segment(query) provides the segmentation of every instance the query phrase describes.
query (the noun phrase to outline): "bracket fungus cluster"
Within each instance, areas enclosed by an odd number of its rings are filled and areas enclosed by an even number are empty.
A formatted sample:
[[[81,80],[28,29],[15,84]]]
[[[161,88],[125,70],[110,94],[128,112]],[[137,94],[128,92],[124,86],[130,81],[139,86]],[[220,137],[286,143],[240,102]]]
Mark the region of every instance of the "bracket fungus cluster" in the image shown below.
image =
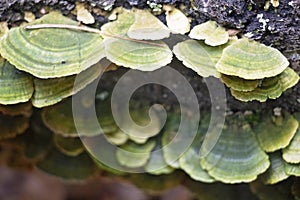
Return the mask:
[[[288,185],[285,181],[292,176],[300,177],[300,114],[284,111],[277,115],[267,112],[258,111],[248,114],[238,112],[227,115],[220,137],[207,155],[202,155],[204,143],[208,134],[214,134],[214,129],[207,133],[211,115],[205,112],[201,117],[196,135],[192,134],[192,129],[195,124],[192,112],[184,107],[179,113],[179,107],[173,106],[169,111],[166,125],[162,124],[159,110],[149,117],[149,102],[133,103],[130,113],[133,120],[141,126],[146,126],[151,121],[152,126],[145,131],[140,131],[125,118],[122,112],[118,113],[123,120],[120,125],[115,122],[111,106],[111,92],[104,98],[100,98],[83,107],[95,106],[97,121],[101,127],[92,124],[92,117],[83,114],[78,116],[75,124],[72,108],[72,96],[83,94],[85,88],[107,70],[108,60],[116,65],[143,71],[153,71],[170,63],[174,55],[187,67],[193,70],[203,77],[213,76],[220,79],[230,90],[233,96],[242,101],[276,99],[286,90],[294,86],[299,80],[298,74],[290,67],[286,58],[277,50],[246,38],[231,37],[226,30],[215,22],[211,21],[195,26],[190,32],[188,39],[175,45],[172,51],[162,39],[172,37],[171,33],[186,34],[190,28],[189,20],[180,10],[173,8],[166,13],[167,27],[149,11],[136,9],[129,10],[120,9],[116,20],[103,25],[100,30],[82,26],[55,11],[26,25],[6,30],[0,41],[0,123],[1,127],[0,140],[0,149],[3,144],[11,143],[24,151],[24,158],[32,165],[50,174],[66,179],[82,180],[103,172],[127,175],[128,179],[141,185],[151,182],[153,187],[167,188],[187,178],[182,171],[195,181],[185,180],[191,189],[196,185],[210,195],[208,186],[199,186],[197,182],[211,183],[221,188],[230,188],[216,182],[233,184],[238,183],[250,183],[251,191],[259,196],[262,189],[270,191],[267,184],[287,187],[293,196],[300,196],[294,188],[300,185]],[[82,144],[85,139],[90,142],[101,140],[114,145],[117,148],[113,151],[93,151]],[[119,168],[115,169],[99,161],[94,153],[103,154],[112,159]],[[177,134],[183,113],[187,118],[187,125],[180,130],[185,134]],[[129,175],[119,169],[123,169],[128,172],[138,170],[148,173],[141,175]],[[151,180],[152,175],[160,175],[163,181]],[[178,19],[182,20],[182,26],[176,27],[173,22]],[[192,141],[188,147],[181,149],[188,141]],[[78,133],[78,126],[83,128],[83,132]],[[228,199],[232,199],[230,194],[226,194]],[[32,105],[36,107],[41,109],[32,109]]]
[[[101,28],[102,33],[103,31],[105,49],[107,58],[118,65],[144,71],[152,71],[170,63],[172,59],[172,52],[166,44],[159,40],[169,37],[170,33],[169,29],[160,21],[148,11],[136,9],[132,11],[122,10],[123,12],[119,14],[118,19],[115,21],[104,24]]]
[[[205,23],[194,27],[188,35],[195,40],[189,40],[179,43],[174,47],[173,51],[177,58],[182,61],[184,65],[196,71],[199,75],[204,77],[213,76],[219,78],[231,90],[231,94],[237,99],[243,101],[249,101],[256,100],[264,103],[268,98],[273,99],[278,98],[283,92],[297,84],[299,80],[299,76],[294,70],[289,67],[289,62],[278,50],[250,40],[246,38],[237,39],[236,37],[230,38],[226,30],[215,23],[215,22],[209,21]]]
[[[2,76],[4,87],[0,94],[0,104],[14,104],[31,100],[35,107],[42,107],[52,105],[71,95],[75,94],[98,77],[104,71],[105,63],[104,57],[117,65],[145,71],[153,71],[170,63],[173,55],[168,45],[160,40],[170,37],[170,33],[175,31],[165,25],[147,10],[131,9],[133,10],[119,9],[119,14],[117,20],[104,24],[100,30],[82,26],[76,26],[76,22],[56,12],[52,12],[24,26],[16,27],[5,32],[1,39],[0,46],[0,54],[5,60],[1,59],[1,66],[6,69]],[[288,67],[289,63],[285,57],[276,49],[245,38],[230,37],[226,29],[220,26],[213,21],[208,21],[193,28],[189,35],[190,39],[174,45],[173,52],[179,60],[183,61],[184,65],[193,70],[203,77],[213,76],[221,79],[230,89],[233,96],[242,101],[249,101],[253,100],[264,101],[277,98],[286,90],[296,84],[299,80],[298,74]],[[182,13],[174,8],[167,12],[168,24],[172,24],[172,19],[183,18]],[[15,89],[6,89],[5,84],[15,80],[20,81],[20,84],[14,85]],[[74,81],[78,74],[83,78],[73,89]],[[184,18],[185,24],[189,21]],[[182,32],[188,32],[188,28]]]

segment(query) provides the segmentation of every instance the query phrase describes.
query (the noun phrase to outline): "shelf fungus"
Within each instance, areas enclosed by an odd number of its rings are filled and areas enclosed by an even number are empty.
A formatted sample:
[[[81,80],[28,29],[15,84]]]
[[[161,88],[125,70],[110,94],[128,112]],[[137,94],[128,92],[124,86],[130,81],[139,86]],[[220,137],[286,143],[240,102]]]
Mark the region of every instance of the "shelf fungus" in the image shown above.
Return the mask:
[[[176,44],[173,49],[173,52],[179,60],[183,62],[183,63],[186,67],[190,68],[196,72],[201,76],[205,77],[212,76],[219,78],[220,77],[220,73],[216,70],[215,66],[219,59],[220,59],[223,49],[228,46],[227,45],[223,45],[218,47],[212,47],[205,45],[202,41],[190,40],[186,40],[186,41]]]
[[[300,177],[300,164],[297,164],[285,163],[285,171],[288,175],[293,176]]]
[[[180,61],[182,61],[185,66],[192,69],[193,70],[203,77],[213,76],[217,78],[219,78],[221,74],[217,71],[216,67],[215,67],[217,62],[218,62],[222,55],[223,50],[227,47],[235,42],[236,40],[235,38],[231,38],[227,44],[221,45],[216,47],[212,47],[207,45],[202,41],[191,40],[187,40],[179,43],[174,46],[173,51],[173,52]]]
[[[135,16],[133,24],[128,28],[127,34],[130,38],[140,40],[159,40],[170,37],[170,31],[167,26],[163,24],[160,20],[153,15],[152,15],[150,11],[146,10],[134,9],[133,12]]]
[[[65,17],[57,12],[52,12],[24,26],[10,29],[3,37],[0,43],[0,54],[18,69],[29,73],[38,78],[55,78],[77,74],[93,65],[105,56],[104,49],[102,45],[103,40],[100,34],[66,28],[68,25],[77,26],[77,22]],[[58,24],[62,27],[57,28]],[[51,27],[54,23],[55,27]]]
[[[286,112],[282,112],[281,116],[273,116],[269,113],[262,113],[258,123],[252,127],[253,130],[256,134],[257,139],[261,147],[267,152],[273,152],[280,149],[287,147],[296,133],[298,126],[298,122],[293,116]]]
[[[283,72],[276,76],[275,77],[267,78],[258,81],[260,82],[259,86],[253,90],[249,91],[239,91],[233,88],[231,88],[231,94],[237,99],[243,101],[249,101],[256,100],[261,102],[265,102],[268,98],[271,99],[275,99],[281,96],[283,92],[297,84],[299,80],[299,77],[297,73],[292,69],[288,67]],[[243,83],[250,84],[250,82],[254,82],[256,80],[250,80],[240,79],[240,82]]]
[[[295,163],[293,164],[300,163],[300,129],[299,126],[295,135],[290,143],[287,147],[282,150],[283,154],[283,158],[286,162],[291,163]],[[297,118],[298,124],[300,121],[300,113],[296,113],[295,116],[296,120]]]
[[[198,126],[190,113],[183,113],[178,111],[180,110],[175,110],[172,114],[168,116],[165,126],[162,132],[161,140],[163,148],[163,155],[165,160],[168,165],[176,169],[180,168],[180,164],[179,159],[189,147],[195,137],[195,133],[191,130],[197,130]],[[185,116],[185,121],[181,121],[181,115]]]
[[[152,151],[149,159],[147,163],[144,167],[145,171],[150,174],[156,175],[169,174],[173,172],[174,172],[175,169],[168,165],[164,159],[162,149],[161,151],[162,147],[160,144],[156,144],[156,146],[153,151]]]
[[[208,128],[210,120],[210,116],[207,114],[201,116],[201,120],[197,135],[196,136],[193,142],[193,143],[184,153],[180,158],[179,161],[180,168],[186,172],[191,178],[197,181],[205,182],[206,183],[210,183],[215,182],[215,179],[210,176],[207,171],[202,168],[200,164],[200,151],[202,143]]]
[[[142,12],[138,10],[137,9],[135,14],[134,11],[128,11],[124,10],[122,14],[119,15],[117,20],[106,24],[101,27],[101,31],[105,38],[104,41],[106,56],[110,61],[120,66],[123,66],[128,68],[137,69],[143,71],[152,71],[159,68],[164,66],[170,63],[172,59],[172,52],[166,44],[158,39],[152,40],[150,42],[148,37],[142,38],[138,37],[134,39],[129,37],[130,34],[132,38],[134,34],[140,35],[136,31],[140,30],[141,31],[145,29],[144,25],[150,25],[144,21],[142,22],[140,21],[136,22],[136,14]],[[145,27],[147,31],[152,31],[154,35],[158,32],[153,32],[154,30],[149,27]],[[150,22],[153,16],[157,20],[153,15],[150,19]],[[149,11],[142,11],[147,12]]]
[[[250,80],[257,79],[261,79],[269,77],[273,77],[281,73],[288,67],[289,63],[287,59],[276,49],[272,48],[251,40],[243,38],[224,49],[223,53],[220,59],[216,65],[217,71],[223,74],[233,76],[237,76],[244,79]]]
[[[116,150],[116,156],[118,161],[121,165],[126,167],[133,168],[141,167],[145,165],[149,159],[151,155],[151,152],[155,146],[156,142],[154,140],[150,140],[143,144],[137,144],[133,142],[128,142],[123,145],[119,146],[121,147]]]
[[[83,113],[79,116],[77,116],[77,123],[75,126],[72,109],[72,99],[70,98],[62,102],[56,104],[52,106],[44,108],[42,111],[42,117],[43,121],[47,127],[55,133],[61,135],[65,137],[79,137],[79,135],[76,128],[80,126],[81,133],[80,131],[80,136],[94,136],[105,133],[110,133],[119,129],[114,122],[111,112],[108,106],[107,102],[98,102],[95,106],[98,119],[101,129],[99,129],[99,125],[91,123],[92,117],[91,115],[85,115],[88,113]],[[89,124],[89,126],[85,125]]]
[[[280,152],[276,152],[271,154],[270,153],[269,159],[270,157],[270,164],[271,162],[270,168],[259,178],[266,184],[275,184],[288,178],[289,176],[285,171],[285,162],[282,158],[282,156]]]
[[[124,133],[124,132],[119,129],[117,131],[105,133],[105,137],[107,141],[114,145],[119,145],[117,146],[124,144],[128,141],[128,135]]]
[[[229,35],[225,28],[224,28],[219,25],[214,21],[208,21],[204,23],[196,26],[192,29],[189,35],[190,38],[198,40],[204,40],[205,44],[212,46],[218,46],[227,43],[229,39]]]
[[[126,134],[130,140],[138,144],[142,144],[147,142],[148,140],[149,139],[159,134],[161,129],[162,129],[161,119],[159,114],[157,110],[154,108],[152,113],[151,114],[151,121],[148,115],[149,111],[147,107],[143,107],[141,108],[135,108],[131,109],[130,114],[133,121],[140,127],[142,127],[142,129],[137,128],[136,126],[131,126],[133,125],[131,119],[125,119],[125,116],[124,118],[120,125],[124,130],[124,134]],[[151,126],[148,126],[147,130],[146,131],[144,127],[145,127],[150,124],[151,122]]]
[[[8,105],[9,104],[15,104],[29,101],[34,91],[32,77],[28,74],[25,73],[18,70],[12,65],[1,57],[0,58],[0,72],[1,70],[0,77],[0,104]]]
[[[43,79],[35,78],[33,79],[34,85],[35,90],[33,95],[31,101],[34,106],[39,108],[48,106],[53,105],[61,101],[66,98],[75,94],[80,91],[96,79],[103,73],[105,66],[101,61],[91,67],[83,71],[77,75],[68,76],[59,78]]]
[[[260,80],[248,80],[240,78],[236,76],[230,76],[223,74],[222,74],[220,78],[223,83],[228,87],[235,91],[239,91],[244,92],[252,91],[254,90],[259,86]]]
[[[209,175],[218,180],[225,183],[233,183],[250,182],[256,179],[258,175],[266,171],[270,165],[270,163],[267,155],[261,148],[256,140],[255,136],[250,127],[248,123],[240,116],[232,116],[226,120],[225,126],[218,141],[208,155],[201,159],[200,163],[203,168],[208,171]]]

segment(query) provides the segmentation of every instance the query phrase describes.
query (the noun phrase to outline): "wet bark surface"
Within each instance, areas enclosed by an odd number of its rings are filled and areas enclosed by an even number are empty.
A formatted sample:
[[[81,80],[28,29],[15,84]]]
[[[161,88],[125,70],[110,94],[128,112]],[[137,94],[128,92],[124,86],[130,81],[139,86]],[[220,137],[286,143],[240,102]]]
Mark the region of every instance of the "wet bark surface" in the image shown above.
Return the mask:
[[[29,11],[34,13],[38,17],[43,16],[43,10],[47,10],[52,9],[59,10],[65,15],[75,18],[71,11],[74,10],[76,2],[85,2],[89,7],[96,21],[92,26],[98,28],[104,23],[108,21],[106,17],[100,14],[96,11],[111,9],[120,6],[127,8],[135,7],[142,8],[150,8],[150,3],[159,4],[169,4],[177,6],[186,14],[192,18],[192,26],[203,22],[210,19],[214,20],[227,28],[239,30],[241,34],[278,49],[287,57],[291,64],[290,66],[300,74],[300,41],[299,37],[300,27],[300,0],[281,0],[279,6],[276,8],[271,5],[266,9],[266,1],[262,0],[232,0],[228,1],[216,0],[196,0],[192,1],[178,0],[154,0],[150,1],[142,0],[127,0],[123,1],[117,0],[83,0],[79,1],[71,0],[67,1],[55,0],[10,0],[8,1],[0,1],[0,21],[7,21],[11,27],[18,25],[24,21],[24,12]],[[269,100],[265,103],[253,102],[246,103],[235,100],[227,89],[227,102],[228,110],[235,111],[266,109],[272,109],[276,107],[280,107],[288,110],[291,112],[300,111],[300,83],[287,91],[279,98],[275,100]],[[175,57],[171,65],[183,74],[189,81],[193,87],[198,98],[201,109],[210,109],[210,97],[203,79],[191,70],[184,67]],[[172,105],[177,102],[176,97],[168,89],[155,85],[149,85],[142,88],[136,92],[137,98],[145,98],[154,102],[158,102]],[[127,69],[122,69],[105,74],[102,79],[102,87],[111,88],[118,79]],[[164,13],[157,16],[165,23]]]

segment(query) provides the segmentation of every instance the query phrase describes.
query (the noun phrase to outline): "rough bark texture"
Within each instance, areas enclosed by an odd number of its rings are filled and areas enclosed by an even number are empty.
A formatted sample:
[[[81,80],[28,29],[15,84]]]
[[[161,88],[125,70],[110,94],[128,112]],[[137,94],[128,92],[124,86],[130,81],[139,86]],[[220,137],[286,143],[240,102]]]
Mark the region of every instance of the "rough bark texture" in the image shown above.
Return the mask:
[[[128,8],[134,7],[143,8],[149,8],[149,2],[160,4],[173,4],[182,9],[188,16],[192,18],[192,26],[203,22],[209,19],[214,20],[228,28],[238,29],[244,34],[251,38],[278,49],[286,55],[294,69],[300,74],[300,41],[299,37],[300,27],[300,0],[280,0],[279,7],[275,8],[271,5],[266,11],[264,0],[232,0],[228,1],[216,0],[194,0],[193,2],[182,0],[154,0],[150,1],[142,0],[127,0],[123,1],[117,0],[80,0],[76,2],[86,2],[90,7],[90,9],[96,20],[94,27],[99,27],[108,20],[105,17],[97,14],[95,8],[105,9],[121,6]],[[38,17],[42,16],[41,9],[58,9],[64,14],[72,17],[71,11],[75,8],[76,0],[61,1],[63,0],[25,0],[19,1],[15,0],[3,1],[0,1],[0,21],[8,21],[11,26],[17,25],[24,21],[24,11],[31,11]],[[248,103],[239,102],[232,97],[228,91],[227,100],[229,109],[233,111],[263,109],[272,109],[276,107],[281,107],[290,111],[300,111],[300,83],[287,91],[277,100],[269,100],[265,103],[252,102]],[[192,71],[184,67],[175,58],[171,65],[177,69],[186,76],[194,88],[199,100],[200,107],[204,109],[209,109],[210,99],[205,85],[200,77]],[[136,95],[141,94],[142,97],[163,103],[170,104],[176,103],[176,98],[167,89],[157,86],[148,86],[139,90]],[[113,86],[113,80],[115,80],[127,70],[120,70],[105,74],[103,78],[104,85],[107,87]],[[157,16],[164,22],[164,15],[162,14]]]

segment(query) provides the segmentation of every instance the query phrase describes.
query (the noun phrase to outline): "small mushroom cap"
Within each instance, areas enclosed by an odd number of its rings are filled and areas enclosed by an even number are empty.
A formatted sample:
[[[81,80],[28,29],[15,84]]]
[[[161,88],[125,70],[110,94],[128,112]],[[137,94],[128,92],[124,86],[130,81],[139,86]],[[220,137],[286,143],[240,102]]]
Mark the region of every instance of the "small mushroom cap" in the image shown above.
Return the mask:
[[[225,28],[224,28],[219,25],[214,21],[208,21],[204,23],[196,26],[192,29],[189,35],[189,37],[197,40],[204,40],[205,44],[212,46],[218,46],[227,43],[229,39],[229,35]]]
[[[190,24],[189,20],[186,15],[182,13],[179,9],[173,8],[172,9],[172,10],[166,12],[166,20],[168,28],[170,29],[172,33],[179,34],[184,34],[190,31]]]
[[[212,76],[219,78],[221,74],[217,71],[215,66],[222,54],[224,48],[231,44],[236,40],[232,39],[229,43],[217,47],[213,47],[203,44],[205,43],[201,41],[191,40],[187,40],[183,42],[181,42],[177,44],[173,47],[173,51],[176,56],[186,67],[190,68],[196,72],[201,76],[205,77]]]
[[[294,136],[297,130],[298,126],[298,122],[293,116],[286,112],[282,112],[281,116],[272,116],[272,114],[268,113],[263,113],[260,115],[260,119],[258,123],[257,124],[253,126],[253,131],[256,133],[257,139],[259,143],[262,148],[263,149],[268,152],[273,152],[280,149],[287,147]]]
[[[243,101],[248,101],[257,100],[261,102],[265,102],[268,98],[273,99],[275,99],[279,97],[286,90],[292,87],[297,84],[299,80],[299,76],[298,75],[295,71],[288,67],[286,70],[277,76],[269,78],[266,78],[262,80],[260,85],[255,89],[251,91],[246,92],[234,90],[235,89],[231,89],[231,94],[237,99]]]
[[[0,104],[8,105],[9,104],[15,104],[24,102],[28,101],[31,97],[33,93],[33,84],[32,77],[28,74],[25,73],[18,70],[12,65],[7,61],[0,57],[0,72],[1,70],[0,79]]]
[[[126,67],[143,71],[152,71],[162,67],[170,63],[173,55],[172,52],[166,44],[160,41],[153,41],[146,43],[135,41],[124,40],[120,39],[111,38],[109,39],[105,39],[105,46],[106,56],[109,60],[118,65]]]
[[[43,28],[28,30],[21,26],[21,27],[10,29],[2,39],[0,45],[0,54],[20,70],[25,71],[39,78],[55,78],[77,74],[93,65],[105,56],[104,49],[102,45],[102,37],[98,34],[68,29],[52,28]],[[77,25],[77,22],[63,16],[57,12],[52,12],[37,20],[28,24],[28,25],[49,24],[56,24]]]
[[[282,154],[284,160],[289,163],[295,163],[293,164],[300,163],[300,131],[299,126],[297,130],[297,131],[292,140],[288,146],[282,150],[283,154],[283,156]],[[295,113],[294,115],[299,124],[300,121],[300,113]]]
[[[268,77],[272,77],[277,75],[281,73],[288,67],[289,63],[287,59],[276,49],[264,45],[255,41],[252,41],[246,38],[243,38],[224,49],[223,53],[220,59],[216,65],[218,71],[223,74],[240,77],[244,79],[251,79],[249,80],[258,79],[262,79]]]
[[[68,76],[66,77],[47,79],[42,79],[34,78],[35,91],[33,95],[31,100],[33,105],[39,108],[48,106],[53,105],[63,100],[63,99],[75,94],[84,88],[89,84],[96,79],[103,73],[105,65],[102,65],[101,61],[91,67],[83,71],[77,75]],[[76,79],[76,85],[74,84]]]
[[[127,33],[128,36],[133,39],[142,40],[160,40],[166,38],[170,36],[170,31],[167,26],[163,24],[160,20],[153,15],[152,15],[150,11],[146,10],[144,10],[136,9],[135,11],[134,9],[135,16],[135,20],[133,24],[130,27]]]
[[[236,91],[240,91],[245,92],[252,91],[258,87],[260,82],[260,80],[248,80],[244,79],[234,76],[230,76],[222,74],[220,78],[221,78],[222,82],[228,87]]]
[[[242,116],[238,115],[237,116],[233,115],[234,116],[228,116],[224,127],[219,139],[213,148],[208,155],[201,159],[200,163],[203,168],[208,171],[209,175],[216,179],[225,183],[233,183],[250,182],[256,179],[259,174],[261,174],[267,170],[270,164],[267,154],[261,149],[248,123]]]

